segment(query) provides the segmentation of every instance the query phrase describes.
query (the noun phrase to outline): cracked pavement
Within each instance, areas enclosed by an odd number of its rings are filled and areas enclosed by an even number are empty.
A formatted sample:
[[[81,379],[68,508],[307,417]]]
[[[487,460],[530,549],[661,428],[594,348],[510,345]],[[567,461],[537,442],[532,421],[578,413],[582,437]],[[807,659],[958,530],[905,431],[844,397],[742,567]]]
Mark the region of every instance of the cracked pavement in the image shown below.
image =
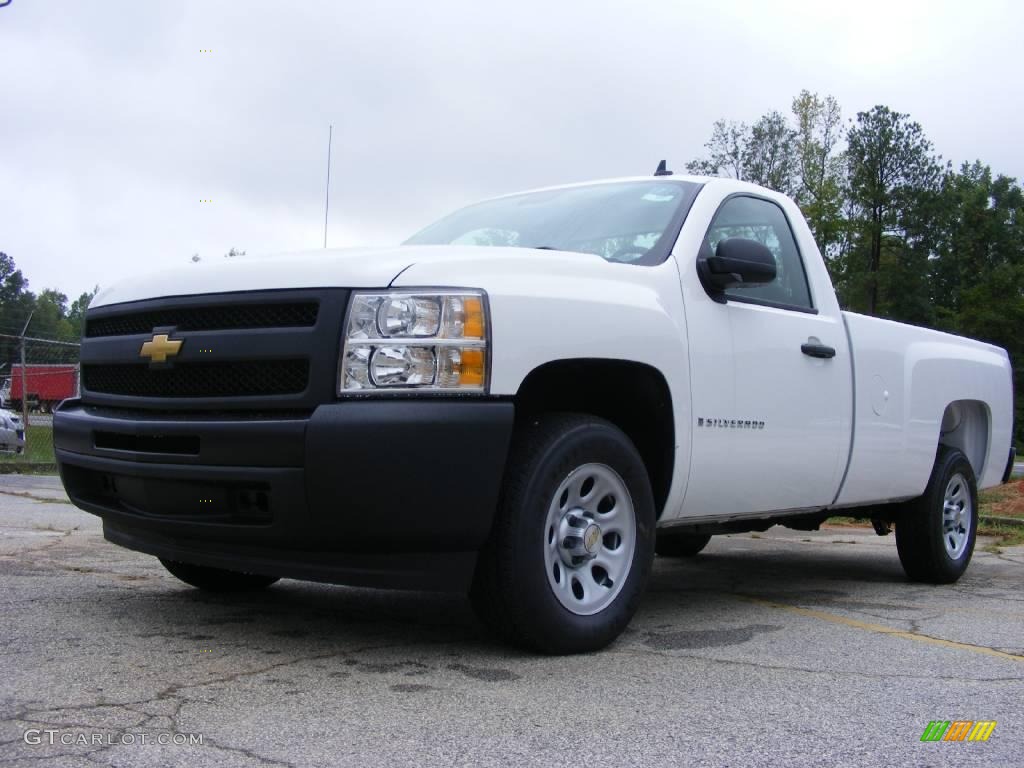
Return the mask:
[[[494,644],[479,628],[462,596],[379,591],[283,581],[265,593],[240,596],[202,594],[174,580],[155,559],[105,543],[98,519],[69,505],[55,478],[1,476],[0,486],[0,764],[81,766],[614,765],[1024,765],[1024,547],[991,554],[980,550],[960,583],[943,587],[910,584],[901,573],[892,537],[878,538],[869,529],[831,528],[815,533],[783,530],[715,538],[702,555],[687,561],[658,559],[647,596],[627,633],[605,652],[581,657],[543,658]],[[997,720],[998,726],[986,743],[920,743],[929,720]],[[54,729],[59,735],[100,734],[114,744],[25,744],[26,729]],[[202,733],[203,745],[118,744],[123,734]]]

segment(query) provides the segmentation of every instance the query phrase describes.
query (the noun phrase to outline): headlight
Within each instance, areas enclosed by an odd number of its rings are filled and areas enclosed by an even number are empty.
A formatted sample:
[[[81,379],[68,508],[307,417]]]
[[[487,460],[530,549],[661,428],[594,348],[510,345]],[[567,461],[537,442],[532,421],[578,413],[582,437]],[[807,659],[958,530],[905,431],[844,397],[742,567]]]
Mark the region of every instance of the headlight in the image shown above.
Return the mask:
[[[435,391],[486,392],[488,322],[485,297],[482,291],[413,292],[395,291],[353,294],[347,317],[339,374],[338,394],[374,391]]]

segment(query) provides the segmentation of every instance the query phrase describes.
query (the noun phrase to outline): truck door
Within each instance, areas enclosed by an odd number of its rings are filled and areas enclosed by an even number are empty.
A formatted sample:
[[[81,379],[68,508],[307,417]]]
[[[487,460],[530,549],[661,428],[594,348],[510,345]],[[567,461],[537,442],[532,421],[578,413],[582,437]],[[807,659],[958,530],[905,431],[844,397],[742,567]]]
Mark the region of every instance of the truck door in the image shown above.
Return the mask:
[[[829,506],[841,482],[849,449],[852,401],[851,361],[844,324],[830,287],[829,296],[816,303],[791,224],[784,210],[772,200],[744,194],[727,197],[715,214],[700,249],[709,256],[721,240],[740,236],[766,245],[775,257],[777,276],[772,283],[732,287],[716,302],[700,288],[687,297],[687,319],[690,332],[692,399],[694,421],[691,478],[684,505],[684,516],[725,515]],[[822,267],[820,277],[828,281]]]

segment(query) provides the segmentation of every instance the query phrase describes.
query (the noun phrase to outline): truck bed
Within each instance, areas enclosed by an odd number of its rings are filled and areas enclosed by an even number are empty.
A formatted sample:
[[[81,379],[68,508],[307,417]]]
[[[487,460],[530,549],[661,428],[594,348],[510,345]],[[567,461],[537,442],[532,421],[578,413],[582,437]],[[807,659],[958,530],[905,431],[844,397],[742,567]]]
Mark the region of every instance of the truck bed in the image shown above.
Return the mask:
[[[939,441],[960,446],[969,457],[981,488],[1000,483],[1011,443],[1012,417],[1011,367],[1006,352],[995,346],[949,334],[844,311],[843,315],[853,359],[854,395],[853,424],[850,458],[836,507],[917,497],[924,490]],[[947,414],[948,404],[959,404]]]

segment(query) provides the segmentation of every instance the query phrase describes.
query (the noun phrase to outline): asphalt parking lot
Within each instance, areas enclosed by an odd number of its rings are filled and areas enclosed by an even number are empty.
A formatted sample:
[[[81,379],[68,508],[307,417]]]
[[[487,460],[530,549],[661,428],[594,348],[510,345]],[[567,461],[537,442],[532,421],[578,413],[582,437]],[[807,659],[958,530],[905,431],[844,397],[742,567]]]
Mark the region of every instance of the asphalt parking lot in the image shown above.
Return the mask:
[[[97,519],[68,505],[54,478],[2,476],[0,482],[0,761],[4,765],[120,766],[721,765],[1024,765],[1024,548],[979,553],[958,585],[934,588],[905,582],[892,540],[862,529],[834,528],[811,534],[784,530],[716,538],[699,558],[683,562],[658,559],[648,595],[627,634],[605,652],[582,657],[542,658],[493,644],[475,623],[465,600],[458,596],[384,592],[283,581],[264,594],[235,597],[204,595],[173,580],[155,560],[104,543]],[[920,742],[931,720],[995,720],[998,724],[987,742]],[[152,743],[162,734],[202,735],[202,745]]]

